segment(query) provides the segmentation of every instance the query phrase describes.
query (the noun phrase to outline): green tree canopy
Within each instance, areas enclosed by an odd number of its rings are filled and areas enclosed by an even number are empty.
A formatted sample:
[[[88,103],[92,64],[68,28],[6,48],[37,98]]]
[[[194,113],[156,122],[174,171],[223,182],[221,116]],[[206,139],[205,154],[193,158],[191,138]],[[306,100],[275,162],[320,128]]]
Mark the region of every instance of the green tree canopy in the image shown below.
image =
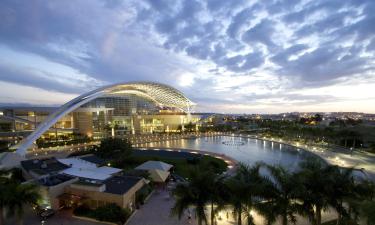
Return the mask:
[[[127,140],[126,139],[114,138],[106,138],[101,141],[100,145],[97,149],[97,154],[102,157],[105,158],[114,158],[120,155],[130,155],[131,153],[132,147],[131,143]]]

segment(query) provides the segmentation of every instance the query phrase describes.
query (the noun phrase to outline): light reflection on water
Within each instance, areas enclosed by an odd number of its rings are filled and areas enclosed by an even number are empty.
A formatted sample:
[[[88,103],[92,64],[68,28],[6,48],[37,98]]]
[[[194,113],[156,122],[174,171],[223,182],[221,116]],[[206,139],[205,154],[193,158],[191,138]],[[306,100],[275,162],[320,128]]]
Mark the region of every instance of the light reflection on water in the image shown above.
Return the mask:
[[[178,148],[202,150],[227,155],[239,161],[250,165],[258,161],[262,161],[269,164],[278,164],[291,169],[295,169],[302,160],[311,155],[312,154],[304,151],[299,151],[294,147],[277,143],[277,142],[262,141],[254,139],[246,138],[223,136],[216,136],[212,137],[204,137],[193,139],[184,139],[160,142],[156,143],[149,143],[143,146],[148,147],[157,147],[161,148],[165,147],[170,148]]]

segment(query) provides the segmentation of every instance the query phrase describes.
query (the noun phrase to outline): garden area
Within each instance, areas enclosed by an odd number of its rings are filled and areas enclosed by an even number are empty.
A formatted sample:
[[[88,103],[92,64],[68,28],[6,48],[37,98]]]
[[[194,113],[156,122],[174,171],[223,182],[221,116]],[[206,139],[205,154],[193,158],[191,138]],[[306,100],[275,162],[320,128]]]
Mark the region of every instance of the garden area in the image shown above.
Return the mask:
[[[131,170],[141,164],[147,161],[153,160],[154,161],[162,161],[169,164],[174,165],[173,172],[185,178],[189,178],[193,170],[210,170],[217,174],[221,174],[227,170],[227,163],[220,159],[215,158],[210,156],[200,155],[184,152],[174,152],[163,150],[133,150],[131,154],[127,157],[120,160],[114,160],[113,165],[116,167],[121,168],[127,171]]]
[[[74,210],[74,215],[81,217],[86,217],[94,219],[100,221],[111,222],[120,224],[124,224],[128,219],[130,217],[131,213],[128,209],[124,209],[120,207],[115,204],[107,204],[107,205],[99,207],[95,209],[91,209],[85,205],[80,206],[75,209]]]
[[[86,154],[94,154],[106,160],[111,166],[122,169],[126,172],[129,172],[144,162],[152,160],[155,161],[162,161],[174,166],[174,173],[175,173],[185,178],[189,178],[191,174],[194,170],[200,170],[205,171],[209,170],[217,174],[221,174],[227,170],[227,164],[225,161],[209,156],[184,152],[161,150],[143,150],[133,149],[129,141],[125,139],[113,138],[102,139],[100,146],[94,146],[86,151],[76,152],[69,156],[74,156]]]

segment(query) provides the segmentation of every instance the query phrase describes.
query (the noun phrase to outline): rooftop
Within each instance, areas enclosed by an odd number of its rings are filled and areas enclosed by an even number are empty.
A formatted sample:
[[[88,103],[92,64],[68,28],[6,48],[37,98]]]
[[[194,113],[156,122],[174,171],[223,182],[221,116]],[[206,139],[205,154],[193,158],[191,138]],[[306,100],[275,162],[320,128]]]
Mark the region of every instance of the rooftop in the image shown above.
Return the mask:
[[[95,164],[90,162],[79,158],[72,157],[70,158],[57,159],[59,162],[64,164],[70,167],[86,169],[94,169],[98,166]]]
[[[94,163],[98,165],[101,165],[105,164],[106,161],[105,160],[94,155],[90,154],[91,155],[85,155],[79,158],[81,159],[89,162]]]
[[[77,181],[73,183],[75,184],[80,185],[82,185],[91,186],[98,187],[103,185],[103,182],[94,180],[82,179],[82,178]]]
[[[52,157],[53,158],[39,159],[33,159],[21,161],[21,166],[27,171],[33,171],[41,175],[57,172],[59,172],[65,169],[69,168],[70,167],[58,161],[56,158]]]
[[[57,175],[50,176],[43,178],[37,181],[41,184],[45,186],[54,186],[65,182],[71,180],[75,178],[73,177],[61,174],[57,174]]]
[[[121,195],[127,192],[128,191],[141,180],[144,179],[139,177],[123,176],[114,176],[104,181],[106,188],[105,192],[113,194],[116,194]]]
[[[67,175],[84,178],[96,180],[105,180],[109,178],[114,174],[123,171],[120,169],[109,167],[103,166],[105,167],[97,167],[93,168],[83,167],[82,168],[78,167],[74,167],[68,168],[60,172]]]
[[[173,165],[168,164],[161,161],[148,161],[144,163],[135,168],[137,170],[154,170],[169,171],[173,166]]]

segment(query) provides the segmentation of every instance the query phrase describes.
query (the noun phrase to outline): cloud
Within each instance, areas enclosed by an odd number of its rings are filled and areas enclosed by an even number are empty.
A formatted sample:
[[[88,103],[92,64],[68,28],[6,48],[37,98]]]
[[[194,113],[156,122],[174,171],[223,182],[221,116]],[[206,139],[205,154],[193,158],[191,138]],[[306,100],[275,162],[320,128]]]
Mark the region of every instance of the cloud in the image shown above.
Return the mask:
[[[273,103],[289,105],[301,102],[301,96],[292,94],[296,90],[307,91],[311,88],[343,85],[345,81],[374,83],[375,15],[375,2],[370,0],[357,1],[325,0],[240,1],[215,0],[204,1],[192,0],[145,0],[115,1],[85,0],[77,2],[32,0],[25,2],[5,0],[0,3],[0,49],[10,49],[15,52],[32,55],[43,59],[45,63],[37,63],[31,58],[24,60],[6,57],[5,51],[0,51],[0,80],[55,92],[80,93],[95,86],[122,81],[151,80],[175,85],[194,98],[225,104],[232,104],[228,96],[233,95],[233,100],[242,102],[250,96],[259,99],[255,102],[260,108],[269,107]],[[325,95],[302,95],[310,100],[306,104],[318,104],[323,98],[330,102],[336,102],[338,96],[329,97]],[[281,97],[276,100],[275,92]]]
[[[234,16],[231,22],[226,31],[229,37],[233,38],[237,38],[238,35],[242,28],[248,26],[251,21],[251,20],[255,18],[254,14],[255,14],[257,9],[261,7],[258,5],[256,5],[251,7],[243,9]]]
[[[273,24],[275,23],[270,20],[266,19],[264,19],[259,23],[242,34],[242,41],[249,44],[260,43],[264,44],[265,46],[271,50],[275,49],[277,46],[274,42],[272,38],[272,36],[275,30]]]

